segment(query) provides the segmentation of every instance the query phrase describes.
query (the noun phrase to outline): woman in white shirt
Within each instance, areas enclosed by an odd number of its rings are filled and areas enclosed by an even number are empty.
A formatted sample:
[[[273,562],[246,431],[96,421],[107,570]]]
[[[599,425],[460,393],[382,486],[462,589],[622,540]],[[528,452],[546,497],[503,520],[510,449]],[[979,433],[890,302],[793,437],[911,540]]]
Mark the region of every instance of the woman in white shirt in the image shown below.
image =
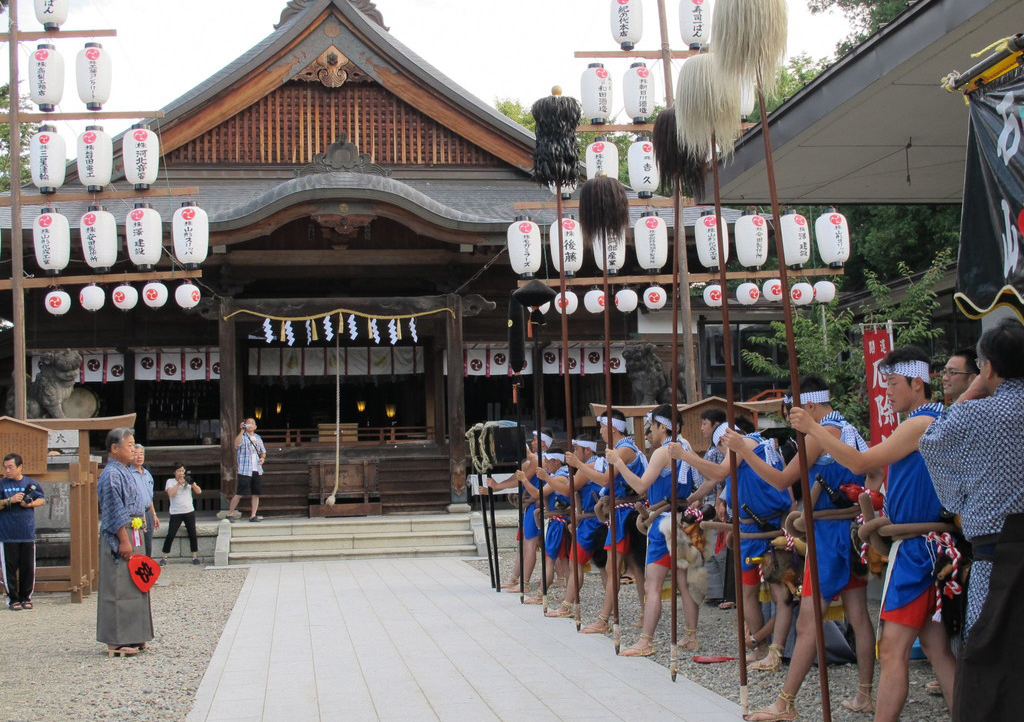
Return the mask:
[[[161,566],[166,565],[171,547],[177,532],[181,524],[185,524],[189,538],[193,564],[198,565],[198,544],[196,528],[193,494],[199,495],[203,492],[198,485],[191,481],[191,475],[187,474],[185,465],[179,462],[174,465],[174,477],[166,481],[165,488],[170,500],[170,521],[163,547],[163,556],[160,561]]]

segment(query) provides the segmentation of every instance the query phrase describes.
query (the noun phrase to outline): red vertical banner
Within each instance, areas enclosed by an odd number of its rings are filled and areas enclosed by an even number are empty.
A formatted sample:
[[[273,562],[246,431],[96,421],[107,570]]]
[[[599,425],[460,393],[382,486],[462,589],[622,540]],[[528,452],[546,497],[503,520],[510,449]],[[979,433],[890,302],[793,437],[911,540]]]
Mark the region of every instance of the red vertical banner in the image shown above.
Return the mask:
[[[885,327],[865,328],[863,336],[866,376],[869,404],[870,430],[870,443],[875,446],[892,434],[898,423],[896,415],[886,395],[887,383],[879,369],[880,362],[892,349],[892,331]]]

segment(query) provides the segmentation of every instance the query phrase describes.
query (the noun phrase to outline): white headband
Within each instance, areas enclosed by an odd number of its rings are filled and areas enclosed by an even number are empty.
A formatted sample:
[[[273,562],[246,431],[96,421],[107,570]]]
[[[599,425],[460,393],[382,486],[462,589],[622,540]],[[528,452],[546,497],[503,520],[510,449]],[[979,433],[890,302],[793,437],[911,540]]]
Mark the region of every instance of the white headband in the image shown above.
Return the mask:
[[[652,411],[645,416],[648,422],[656,421],[665,427],[671,430],[672,426],[671,420],[663,416],[654,416]]]
[[[597,442],[587,440],[573,439],[572,444],[579,447],[588,449],[595,453],[596,453],[597,449]]]
[[[626,424],[625,420],[614,418],[612,418],[612,426],[622,434],[626,434]],[[605,425],[609,424],[606,416],[602,415],[597,417],[596,421],[600,424]]]
[[[724,422],[718,426],[713,433],[712,438],[712,445],[717,446],[721,439],[729,428],[728,422]],[[734,426],[733,429],[738,432],[741,430],[739,428]]]
[[[546,445],[550,446],[553,441],[553,437],[549,435],[542,432],[540,435],[542,442]],[[533,431],[533,435],[536,437],[539,433],[537,431]]]
[[[930,382],[930,366],[927,362],[916,360],[908,361],[899,362],[892,366],[880,366],[879,371],[884,375],[896,374],[904,376],[908,378],[919,378],[927,383]]]
[[[830,392],[826,390],[802,393],[801,392],[800,399],[802,404],[811,403],[816,403],[821,404],[830,402]]]
[[[558,453],[546,453],[546,451],[543,455],[544,460],[549,460],[554,459],[564,463],[565,459],[564,454]]]
[[[788,395],[784,395],[782,398],[783,403],[787,405],[791,405],[793,402],[793,397]]]

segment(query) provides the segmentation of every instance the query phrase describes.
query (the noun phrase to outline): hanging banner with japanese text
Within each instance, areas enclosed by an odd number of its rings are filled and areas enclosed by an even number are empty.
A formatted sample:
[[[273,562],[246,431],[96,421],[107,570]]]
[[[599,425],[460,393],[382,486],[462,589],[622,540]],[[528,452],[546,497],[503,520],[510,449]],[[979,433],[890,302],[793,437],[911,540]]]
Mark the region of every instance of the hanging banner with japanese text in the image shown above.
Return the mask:
[[[887,382],[879,370],[879,364],[892,348],[892,334],[886,327],[864,328],[863,337],[870,424],[870,442],[873,447],[892,434],[897,425],[897,418],[886,395]]]

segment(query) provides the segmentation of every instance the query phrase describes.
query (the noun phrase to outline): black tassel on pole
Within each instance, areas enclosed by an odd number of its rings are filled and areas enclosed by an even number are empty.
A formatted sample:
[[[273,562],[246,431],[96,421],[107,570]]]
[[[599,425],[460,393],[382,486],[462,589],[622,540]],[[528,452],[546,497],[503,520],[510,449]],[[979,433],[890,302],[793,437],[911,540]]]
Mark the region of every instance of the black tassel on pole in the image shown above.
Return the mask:
[[[508,323],[509,365],[513,372],[519,374],[526,366],[525,348],[525,307],[513,296],[509,300]]]
[[[562,96],[560,87],[554,86],[551,95],[536,101],[530,109],[536,124],[535,133],[536,137],[532,178],[541,185],[567,188],[576,186],[579,178],[579,150],[576,129],[582,118],[582,107],[575,98]]]
[[[655,121],[653,133],[653,141],[656,161],[662,181],[669,192],[678,187],[682,194],[698,200],[704,197],[705,183],[708,170],[706,159],[679,144],[675,113],[673,107],[660,111]]]
[[[625,239],[625,230],[629,223],[629,202],[624,186],[616,179],[601,175],[587,181],[581,188],[579,211],[584,243],[593,247],[597,242],[603,247],[608,239]]]

